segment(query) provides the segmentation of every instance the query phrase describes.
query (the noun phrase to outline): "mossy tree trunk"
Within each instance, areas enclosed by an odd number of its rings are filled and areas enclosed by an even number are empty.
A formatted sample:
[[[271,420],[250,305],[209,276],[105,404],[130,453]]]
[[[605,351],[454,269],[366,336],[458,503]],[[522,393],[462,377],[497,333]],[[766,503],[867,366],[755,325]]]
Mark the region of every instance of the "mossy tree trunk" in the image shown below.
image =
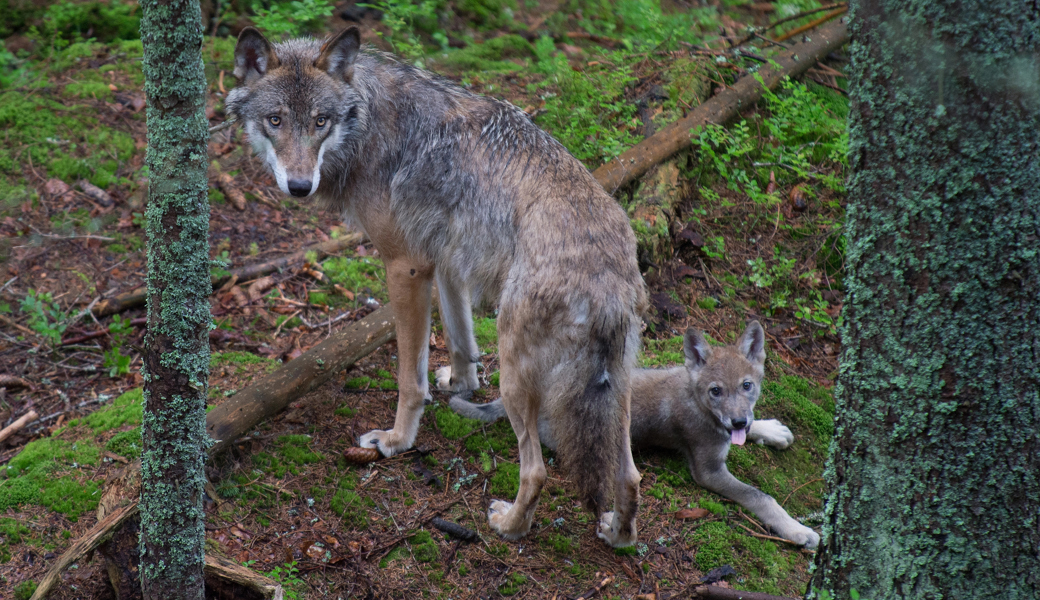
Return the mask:
[[[863,599],[989,598],[1040,598],[1040,235],[1040,12],[1034,2],[936,3],[929,0],[853,0],[851,25],[852,42],[848,238],[844,344],[837,396],[836,433],[827,470],[826,522],[810,590],[824,590],[843,600],[855,589]]]
[[[167,600],[202,600],[204,555],[203,464],[208,441],[205,431],[205,406],[208,388],[210,311],[208,299],[211,289],[209,268],[207,174],[207,122],[204,111],[206,85],[201,54],[202,34],[199,0],[142,0],[142,34],[147,97],[149,196],[147,211],[148,263],[148,329],[144,362],[145,408],[142,430],[143,437],[141,513],[141,574],[144,598]]]

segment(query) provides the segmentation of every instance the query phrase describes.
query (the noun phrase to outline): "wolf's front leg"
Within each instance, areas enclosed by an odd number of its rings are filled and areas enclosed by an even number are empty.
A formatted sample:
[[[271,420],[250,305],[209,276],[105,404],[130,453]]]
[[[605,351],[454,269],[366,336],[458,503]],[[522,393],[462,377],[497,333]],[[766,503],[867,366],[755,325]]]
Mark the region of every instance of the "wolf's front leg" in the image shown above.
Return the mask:
[[[445,340],[450,354],[451,366],[439,368],[436,373],[437,387],[441,390],[455,392],[469,392],[479,388],[476,366],[480,359],[479,351],[473,333],[471,302],[468,290],[454,276],[439,268],[436,274],[439,302],[439,312],[444,329]]]
[[[769,495],[736,479],[728,470],[724,462],[711,460],[700,464],[689,455],[691,472],[699,485],[735,501],[753,513],[776,532],[779,536],[810,549],[816,548],[821,537],[812,529],[803,525],[793,518]]]
[[[399,400],[393,429],[371,431],[360,438],[360,446],[378,448],[383,455],[388,457],[413,447],[425,401],[429,396],[427,373],[429,349],[431,285],[433,268],[427,265],[417,265],[413,260],[395,259],[386,262],[388,290],[395,317],[398,349],[398,378]]]

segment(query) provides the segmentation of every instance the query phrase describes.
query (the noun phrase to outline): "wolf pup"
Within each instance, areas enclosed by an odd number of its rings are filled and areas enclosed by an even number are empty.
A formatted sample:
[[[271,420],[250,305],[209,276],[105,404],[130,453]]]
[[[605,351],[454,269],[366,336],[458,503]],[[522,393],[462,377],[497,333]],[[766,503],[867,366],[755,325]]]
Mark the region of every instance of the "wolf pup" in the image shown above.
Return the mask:
[[[736,479],[727,469],[725,462],[731,444],[743,445],[747,440],[783,449],[793,443],[793,436],[788,428],[776,420],[754,420],[753,409],[761,390],[765,362],[764,333],[760,324],[753,320],[735,345],[712,348],[699,331],[689,328],[684,337],[685,365],[668,369],[635,369],[632,374],[631,435],[635,446],[657,446],[681,450],[686,456],[691,474],[699,485],[735,501],[755,514],[782,537],[809,548],[815,548],[819,542],[819,534],[794,519],[769,495]],[[491,422],[502,417],[504,412],[499,400],[481,406],[453,397],[449,405],[462,416]],[[555,439],[551,431],[544,430],[540,440],[552,449]]]
[[[453,393],[467,393],[478,387],[475,364],[480,356],[472,332],[471,303],[484,301],[498,305],[502,406],[519,440],[520,486],[515,503],[493,500],[489,512],[490,526],[505,538],[516,539],[528,532],[546,474],[541,455],[537,415],[546,414],[560,457],[586,506],[600,515],[612,496],[615,511],[602,514],[598,535],[615,547],[635,543],[639,475],[631,456],[629,431],[630,375],[639,341],[640,313],[646,305],[646,293],[637,265],[635,239],[624,211],[599,185],[584,166],[512,104],[471,93],[443,79],[375,51],[361,50],[358,29],[350,28],[325,41],[297,39],[271,45],[255,28],[242,31],[235,52],[235,75],[241,83],[227,97],[228,112],[243,123],[253,148],[266,162],[282,192],[301,198],[310,196],[364,229],[384,260],[398,343],[399,401],[393,429],[363,434],[359,443],[389,456],[412,447],[429,390],[427,374],[432,280],[437,282],[440,311],[450,345]]]

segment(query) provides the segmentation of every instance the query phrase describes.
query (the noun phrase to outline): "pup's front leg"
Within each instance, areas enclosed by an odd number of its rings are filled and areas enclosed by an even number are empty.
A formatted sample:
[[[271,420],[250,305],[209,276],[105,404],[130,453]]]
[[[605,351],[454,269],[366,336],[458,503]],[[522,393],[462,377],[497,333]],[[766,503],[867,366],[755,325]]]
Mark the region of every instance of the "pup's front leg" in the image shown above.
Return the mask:
[[[429,352],[431,284],[434,268],[406,259],[386,260],[388,290],[395,317],[398,351],[398,378],[399,400],[393,429],[372,431],[362,436],[359,443],[363,447],[376,447],[383,455],[388,457],[411,448],[414,444],[425,402],[429,395],[427,373]]]

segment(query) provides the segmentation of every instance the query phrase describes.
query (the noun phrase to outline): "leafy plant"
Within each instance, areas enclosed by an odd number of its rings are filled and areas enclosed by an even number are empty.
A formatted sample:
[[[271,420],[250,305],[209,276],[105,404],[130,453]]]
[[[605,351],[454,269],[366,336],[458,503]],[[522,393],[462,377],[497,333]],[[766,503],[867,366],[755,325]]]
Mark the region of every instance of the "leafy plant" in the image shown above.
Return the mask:
[[[332,14],[335,6],[328,0],[293,0],[286,2],[276,2],[265,8],[260,2],[253,5],[254,16],[253,21],[258,28],[270,33],[278,32],[284,37],[298,37],[308,32],[316,30],[328,16]]]
[[[796,263],[795,259],[790,259],[783,257],[779,248],[774,248],[774,254],[772,262],[768,262],[760,256],[747,261],[748,264],[751,268],[750,281],[759,288],[766,288],[771,287],[774,283],[787,277],[792,271]]]
[[[21,310],[29,316],[28,327],[40,335],[52,346],[57,346],[61,341],[61,337],[67,326],[67,318],[49,292],[43,292],[37,293],[34,289],[30,289],[27,295],[21,302]]]
[[[115,378],[128,374],[130,370],[131,357],[122,353],[123,346],[133,329],[129,319],[123,319],[117,314],[109,326],[112,342],[109,350],[105,350],[103,366],[109,369],[109,376]]]
[[[377,9],[383,12],[382,23],[389,28],[390,34],[385,37],[395,53],[409,59],[420,60],[425,54],[424,47],[417,30],[422,29],[428,30],[432,38],[443,49],[448,48],[448,37],[437,25],[437,14],[438,2],[434,0],[423,0],[419,2],[408,0],[380,0],[369,4],[360,5]],[[376,34],[383,36],[382,31]]]
[[[264,575],[282,584],[286,599],[295,600],[302,597],[299,591],[305,583],[299,576],[299,571],[296,560],[282,566],[278,566]]]

